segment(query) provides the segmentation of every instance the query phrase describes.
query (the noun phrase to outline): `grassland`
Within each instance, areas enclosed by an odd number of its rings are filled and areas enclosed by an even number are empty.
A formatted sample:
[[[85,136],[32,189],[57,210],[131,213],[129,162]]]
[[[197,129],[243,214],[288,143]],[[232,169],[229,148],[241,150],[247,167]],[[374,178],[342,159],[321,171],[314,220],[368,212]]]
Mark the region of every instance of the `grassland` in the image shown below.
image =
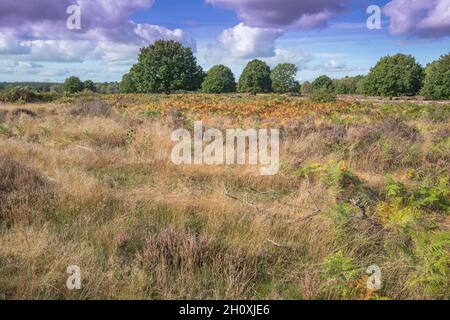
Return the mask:
[[[0,105],[0,299],[407,299],[448,299],[450,295],[449,246],[450,104],[405,102],[342,100],[326,104],[312,103],[301,97],[228,95],[125,95],[65,97],[48,104]],[[281,170],[277,176],[260,176],[255,168],[248,166],[174,166],[170,160],[171,147],[170,132],[181,127],[191,129],[194,120],[203,120],[206,126],[222,129],[241,127],[281,128]],[[66,287],[68,265],[79,265],[82,273],[82,290],[69,291]],[[382,269],[382,289],[368,290],[366,268],[375,264]]]

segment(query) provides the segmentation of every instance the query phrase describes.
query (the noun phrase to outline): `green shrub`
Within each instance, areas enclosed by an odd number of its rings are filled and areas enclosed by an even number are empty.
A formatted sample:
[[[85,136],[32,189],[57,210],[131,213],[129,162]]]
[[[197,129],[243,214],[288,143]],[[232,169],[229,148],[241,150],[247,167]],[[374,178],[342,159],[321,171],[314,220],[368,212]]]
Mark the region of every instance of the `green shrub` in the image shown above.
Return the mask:
[[[310,94],[310,98],[312,102],[323,103],[327,103],[336,101],[336,97],[335,93],[331,90],[326,88],[321,88],[321,89],[314,91]]]
[[[77,77],[73,76],[66,79],[63,85],[63,90],[68,93],[74,93],[81,92],[84,88],[83,82],[81,82],[81,80]]]
[[[441,100],[450,99],[450,53],[428,65],[425,71],[425,76],[424,85],[422,89],[421,93],[425,98],[430,99]]]
[[[310,94],[312,90],[312,86],[310,82],[308,81],[304,82],[301,86],[301,90],[300,90],[302,95]]]
[[[133,74],[132,73],[128,73],[124,75],[121,82],[120,81],[119,87],[120,93],[134,93],[137,91],[135,81],[133,78]]]
[[[317,92],[321,91],[325,89],[332,92],[334,89],[333,81],[327,76],[326,75],[322,75],[313,81],[312,86],[312,92]]]
[[[310,97],[313,102],[323,103],[332,102],[336,100],[336,96],[334,92],[334,87],[333,82],[327,75],[322,75],[313,81],[311,85],[311,95]]]
[[[234,76],[230,68],[223,65],[216,65],[209,70],[202,85],[202,91],[206,93],[218,93],[216,94],[225,93],[230,93],[236,91],[236,84]]]
[[[362,86],[363,93],[367,95],[392,97],[401,96],[413,96],[417,94],[421,87],[424,76],[423,68],[416,62],[415,58],[410,55],[396,54],[398,55],[383,57],[371,70],[369,74],[365,79]]]
[[[425,292],[432,297],[447,299],[450,288],[450,257],[449,253],[450,247],[450,232],[437,232],[433,233],[416,235],[415,240],[415,244],[414,251],[416,263],[416,271],[410,279],[410,285],[420,285],[424,286]]]
[[[21,87],[11,87],[13,88],[8,88],[3,91],[0,95],[0,101],[7,103],[26,103],[35,102],[39,100],[39,98],[37,94],[33,91],[27,88]]]
[[[238,87],[238,91],[242,93],[265,93],[270,92],[272,88],[272,84],[270,68],[265,62],[256,59],[249,62],[245,68],[239,80]]]
[[[333,80],[336,95],[337,94],[356,94],[361,93],[360,90],[361,84],[364,79],[364,76],[360,76],[350,77],[346,76],[346,77],[341,79]]]
[[[96,88],[94,82],[91,80],[87,80],[83,82],[83,86],[84,90],[87,90],[92,92],[96,92]]]

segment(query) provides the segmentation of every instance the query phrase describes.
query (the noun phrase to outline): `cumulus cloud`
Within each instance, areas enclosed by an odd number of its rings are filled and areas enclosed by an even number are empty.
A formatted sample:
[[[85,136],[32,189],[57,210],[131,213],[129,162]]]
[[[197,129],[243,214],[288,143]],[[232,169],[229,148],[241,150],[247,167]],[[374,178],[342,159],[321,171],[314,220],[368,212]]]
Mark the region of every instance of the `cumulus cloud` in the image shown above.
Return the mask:
[[[223,31],[218,40],[219,45],[223,47],[222,49],[226,50],[226,54],[228,54],[235,58],[270,57],[275,55],[275,41],[282,34],[282,30],[266,28],[255,28],[249,27],[242,23],[241,23],[233,28],[227,29]]]
[[[450,35],[450,0],[391,0],[383,9],[383,13],[390,18],[390,33],[398,35],[409,35],[428,38],[435,38]]]
[[[234,10],[243,22],[233,28],[225,30],[220,36],[217,43],[213,49],[212,45],[208,54],[214,57],[221,53],[236,58],[275,57],[276,40],[280,37],[287,31],[291,29],[300,30],[308,30],[327,26],[329,20],[336,14],[344,10],[343,4],[349,0],[317,0],[313,1],[305,0],[280,0],[276,1],[270,0],[205,0],[207,3],[229,9]]]
[[[119,48],[123,50],[123,45],[128,46],[126,52],[135,57],[139,48],[150,44],[159,39],[169,39],[179,41],[195,50],[196,44],[190,36],[180,29],[172,30],[159,26],[147,24],[138,24],[128,19],[138,10],[151,8],[155,0],[29,0],[25,1],[9,0],[1,0],[0,5],[0,55],[24,55],[23,60],[34,60],[64,62],[80,62],[91,56],[108,58],[110,55],[99,55],[96,47],[101,46],[107,42],[109,49]],[[74,4],[80,5],[81,10],[81,30],[67,30],[66,21],[69,16],[66,11],[69,6]]]
[[[207,3],[234,10],[245,24],[254,27],[274,28],[297,27],[303,29],[309,29],[324,26],[333,15],[344,10],[343,4],[349,0],[279,0],[275,1],[271,0],[206,0]]]

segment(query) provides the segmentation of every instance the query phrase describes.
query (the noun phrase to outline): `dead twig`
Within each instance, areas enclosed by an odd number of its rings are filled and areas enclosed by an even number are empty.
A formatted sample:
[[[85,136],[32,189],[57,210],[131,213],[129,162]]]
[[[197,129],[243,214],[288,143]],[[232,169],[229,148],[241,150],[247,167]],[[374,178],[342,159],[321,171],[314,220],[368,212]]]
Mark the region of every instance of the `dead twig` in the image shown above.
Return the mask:
[[[278,243],[270,239],[266,239],[268,242],[277,247],[284,248],[293,249],[293,247],[291,245],[283,244]]]

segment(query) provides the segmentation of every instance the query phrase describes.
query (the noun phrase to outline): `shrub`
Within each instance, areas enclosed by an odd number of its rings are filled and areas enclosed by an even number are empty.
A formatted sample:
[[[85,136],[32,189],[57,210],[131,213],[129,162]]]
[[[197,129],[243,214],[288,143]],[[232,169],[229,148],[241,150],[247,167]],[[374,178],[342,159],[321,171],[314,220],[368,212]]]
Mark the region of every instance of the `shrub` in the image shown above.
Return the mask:
[[[234,76],[231,70],[227,67],[223,65],[218,65],[213,67],[208,71],[205,79],[202,85],[202,90],[207,93],[228,93],[236,91],[236,84]]]
[[[8,88],[3,91],[0,96],[0,101],[7,103],[26,103],[35,102],[39,100],[39,98],[37,94],[33,91],[29,89],[22,87],[11,87],[13,88]]]
[[[423,68],[416,62],[415,58],[410,55],[396,54],[398,55],[384,57],[373,67],[363,83],[363,93],[367,95],[378,96],[396,97],[397,96],[413,96],[417,94],[421,87],[424,75]]]
[[[271,91],[272,87],[272,82],[271,78],[270,67],[264,62],[256,59],[249,62],[245,68],[239,80],[238,87],[238,91],[242,93],[266,93]]]
[[[53,186],[35,169],[21,164],[16,161],[6,154],[0,152],[0,204],[0,221],[3,220],[9,223],[20,221],[36,222],[37,214],[41,215],[49,212],[57,199]]]
[[[294,79],[298,71],[297,67],[293,64],[287,63],[277,65],[271,72],[272,87],[274,92],[279,93],[289,93],[298,92],[300,87],[299,82]]]
[[[83,100],[76,103],[72,108],[70,112],[71,116],[83,116],[104,117],[110,117],[113,111],[111,106],[106,102],[100,99],[95,99],[93,100],[85,101]]]
[[[159,40],[149,47],[141,49],[137,63],[131,68],[130,73],[136,87],[136,91],[140,93],[170,93],[174,91],[181,90],[195,91],[199,89],[204,77],[203,69],[197,63],[197,61],[193,54],[192,49],[183,47],[179,42]]]
[[[94,92],[96,91],[96,88],[94,82],[91,80],[86,80],[85,82],[84,80],[83,87],[84,89],[89,91]]]
[[[63,90],[68,93],[74,93],[81,92],[84,88],[83,84],[79,78],[74,76],[73,76],[66,79],[63,85]]]
[[[422,89],[421,93],[425,98],[430,99],[441,100],[450,99],[450,53],[428,65],[425,71],[425,76],[424,85]]]
[[[310,96],[311,101],[319,103],[325,103],[332,102],[336,101],[336,96],[333,91],[325,88],[321,88],[321,89],[313,91]]]
[[[120,83],[119,87],[120,93],[134,93],[137,91],[135,81],[131,73],[128,73],[124,75],[121,82]]]
[[[321,76],[314,80],[311,86],[312,90],[312,92],[318,92],[326,90],[329,91],[333,91],[334,89],[333,82],[328,76],[324,75]]]
[[[310,82],[308,81],[304,82],[301,86],[301,94],[306,95],[306,94],[310,94],[312,90],[312,86]]]
[[[350,77],[346,76],[346,77],[341,79],[335,80],[333,82],[336,94],[356,94],[360,93],[361,85],[362,81],[364,80],[364,76],[360,76]]]

